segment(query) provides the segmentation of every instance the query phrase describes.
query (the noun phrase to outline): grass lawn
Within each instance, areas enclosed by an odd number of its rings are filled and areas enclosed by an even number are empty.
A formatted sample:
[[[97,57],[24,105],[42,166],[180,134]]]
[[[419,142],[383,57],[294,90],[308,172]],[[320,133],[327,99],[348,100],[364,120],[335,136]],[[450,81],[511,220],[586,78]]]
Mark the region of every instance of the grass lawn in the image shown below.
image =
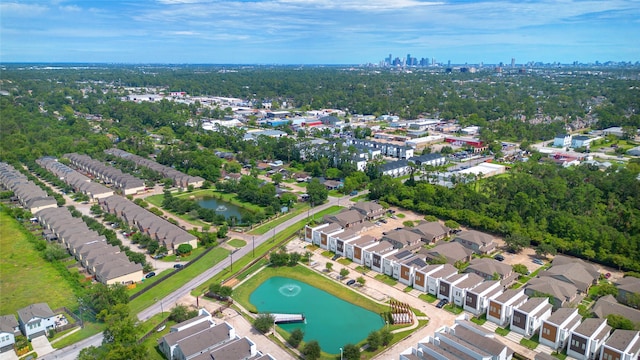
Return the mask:
[[[45,302],[53,309],[65,306],[72,308],[77,307],[77,300],[71,287],[52,263],[45,261],[35,249],[33,244],[27,239],[32,236],[18,221],[1,211],[0,216],[0,258],[0,280],[0,314],[15,314],[17,310],[34,303]]]
[[[246,246],[246,241],[239,239],[232,239],[227,242],[228,246],[229,245],[236,248],[241,248],[245,246]]]
[[[370,269],[364,266],[358,266],[354,269],[359,273],[362,274],[366,274]]]
[[[567,357],[566,353],[562,353],[552,352],[551,354],[552,356],[561,360],[565,360]]]
[[[391,286],[395,286],[397,283],[397,281],[391,277],[387,275],[381,274],[379,274],[375,276],[375,279],[382,282],[387,285]]]
[[[368,194],[363,194],[361,195],[356,196],[352,198],[351,197],[351,201],[356,202],[364,201],[368,200]]]
[[[379,314],[389,311],[389,307],[375,302],[346,287],[340,285],[328,278],[316,273],[316,272],[305,267],[298,265],[294,267],[281,267],[275,268],[269,267],[265,268],[241,285],[234,289],[233,298],[248,310],[254,312],[258,311],[254,305],[249,302],[249,296],[256,288],[266,280],[275,276],[279,276],[291,278],[308,284],[344,300]]]
[[[477,317],[473,317],[469,320],[472,322],[478,325],[482,325],[487,321],[486,316],[486,314],[481,315],[483,316]]]
[[[409,286],[407,286],[407,288],[406,286],[404,290],[403,288],[403,292],[408,293],[412,291],[413,289],[413,287]]]
[[[132,313],[136,314],[154,303],[154,298],[163,298],[173,291],[177,289],[197,275],[224,259],[228,256],[229,251],[221,248],[216,248],[189,266],[184,268],[166,281],[164,281],[152,289],[133,300],[129,304]]]
[[[173,321],[168,321],[165,325],[165,329],[159,332],[155,332],[150,336],[146,339],[142,343],[148,351],[148,355],[145,359],[154,360],[164,360],[165,358],[163,354],[160,351],[157,344],[157,340],[164,336],[168,334],[171,326],[176,323]],[[161,314],[157,314],[141,324],[141,335],[145,334],[159,324],[163,320],[164,316],[161,316]],[[168,314],[165,312],[165,316]]]
[[[322,252],[321,255],[327,258],[332,258],[334,256],[333,252],[326,250]]]
[[[520,344],[532,350],[536,348],[539,345],[538,338],[539,337],[535,336],[530,339],[523,338],[520,340]]]
[[[84,328],[52,344],[53,347],[57,349],[63,348],[70,345],[104,331],[106,325],[102,323],[95,323],[84,321]]]
[[[277,218],[248,232],[250,234],[261,235],[266,233],[282,223],[292,218],[309,209],[308,205],[306,204],[301,207],[293,211],[286,215]],[[332,206],[312,216],[312,220],[318,217],[322,218],[324,215],[336,213],[343,209],[343,207],[337,206]]]
[[[418,297],[422,300],[429,303],[434,303],[437,299],[437,297],[433,295],[428,293],[423,293],[425,294],[420,294]]]
[[[405,219],[405,214],[400,213],[396,213],[398,214],[395,214],[397,218],[403,219],[404,217]]]
[[[352,263],[352,259],[351,261],[350,259],[341,257],[337,261],[339,264],[347,266]]]
[[[444,309],[456,315],[460,314],[464,310],[460,307],[452,304],[448,304],[444,306]]]
[[[505,336],[510,332],[510,329],[506,328],[497,327],[495,331],[498,335]]]
[[[181,261],[188,262],[195,258],[207,249],[204,247],[199,247],[197,248],[192,250],[188,255],[184,255],[178,256],[174,254],[163,257],[160,261],[171,262],[177,261]]]

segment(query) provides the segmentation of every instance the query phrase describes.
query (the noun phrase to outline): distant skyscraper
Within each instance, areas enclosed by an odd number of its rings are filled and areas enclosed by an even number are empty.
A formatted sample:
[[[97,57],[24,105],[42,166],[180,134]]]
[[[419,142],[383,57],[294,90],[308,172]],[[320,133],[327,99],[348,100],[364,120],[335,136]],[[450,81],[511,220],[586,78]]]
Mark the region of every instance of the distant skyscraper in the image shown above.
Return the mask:
[[[515,58],[512,58],[511,61],[511,67],[514,68],[515,66]]]
[[[407,54],[407,56],[405,64],[408,66],[412,65],[411,64],[411,54]]]
[[[450,67],[451,65],[451,60],[448,60],[447,65],[447,67]]]

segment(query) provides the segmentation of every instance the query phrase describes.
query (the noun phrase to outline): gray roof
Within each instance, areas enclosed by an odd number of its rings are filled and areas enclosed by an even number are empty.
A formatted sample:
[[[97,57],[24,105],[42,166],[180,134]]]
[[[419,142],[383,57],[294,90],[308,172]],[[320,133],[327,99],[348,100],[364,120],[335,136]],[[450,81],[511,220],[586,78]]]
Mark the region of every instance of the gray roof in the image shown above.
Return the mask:
[[[592,309],[593,313],[600,318],[606,318],[608,315],[613,314],[621,315],[626,318],[630,320],[634,323],[640,323],[640,310],[635,309],[625,305],[621,304],[611,295],[607,295],[598,299]]]
[[[493,242],[494,237],[491,235],[477,231],[473,230],[465,231],[460,233],[455,237],[460,239],[465,240],[478,245],[479,247],[485,246]]]
[[[559,325],[563,323],[566,319],[572,316],[573,316],[573,314],[578,312],[578,308],[559,308],[559,309],[552,313],[552,315],[547,319],[546,320],[547,322],[552,324]],[[581,318],[580,316],[579,321]]]
[[[484,336],[479,334],[475,331],[471,330],[466,327],[460,326],[455,326],[455,333],[457,337],[471,344],[489,354],[495,357],[507,348],[507,353],[513,353],[513,350],[510,349],[505,345],[499,341],[489,336],[492,335],[488,333]]]
[[[210,354],[212,359],[217,360],[240,360],[245,359],[252,356],[251,342],[247,337],[243,337],[245,338],[238,339],[222,345],[213,349]]]
[[[629,276],[621,279],[617,282],[618,287],[621,291],[622,290],[626,291],[630,293],[636,293],[640,294],[640,278],[638,278]]]
[[[545,303],[546,303],[548,308],[551,308],[551,304],[549,302],[548,298],[544,297],[533,297],[535,298],[530,298],[523,304],[519,307],[516,309],[522,313],[530,313],[536,309],[540,304]]]
[[[211,324],[208,322],[202,322],[180,331],[172,332],[168,334],[163,337],[164,341],[170,346],[172,346],[178,343],[178,341],[185,339],[201,332],[211,327]]]
[[[223,342],[229,340],[229,326],[225,323],[221,323],[221,324],[208,328],[192,336],[178,340],[177,344],[180,348],[183,354],[188,357],[190,356],[211,348],[215,345]]]
[[[575,297],[577,293],[577,288],[573,284],[561,281],[557,279],[549,277],[543,277],[531,279],[525,288],[530,292],[537,292],[543,294],[548,294],[562,301],[569,301]]]
[[[590,338],[593,336],[597,335],[596,332],[597,330],[602,324],[608,321],[605,319],[587,318],[572,332]],[[607,327],[610,331],[611,329],[610,325],[605,325],[605,330]]]
[[[9,314],[11,315],[4,315],[0,316],[0,332],[4,332],[13,333],[15,328],[18,326],[18,322],[13,314]]]
[[[497,273],[503,277],[505,277],[513,272],[512,266],[502,263],[494,259],[490,258],[476,258],[471,260],[470,264],[465,270],[465,272],[470,272],[472,269],[474,272],[491,275]]]
[[[34,318],[49,318],[55,316],[55,315],[48,305],[47,303],[37,303],[28,306],[24,308],[18,310],[18,316],[23,323],[27,323]]]
[[[616,329],[612,334],[606,341],[606,345],[619,351],[624,352],[632,343],[633,339],[640,335],[640,331],[628,330]],[[634,343],[629,352],[629,353],[637,355],[640,350],[640,340],[636,340],[635,345]]]
[[[410,230],[421,235],[425,238],[432,239],[436,237],[443,236],[448,234],[448,228],[436,221],[432,222],[422,222]]]
[[[453,264],[457,261],[460,261],[472,255],[472,251],[466,248],[461,244],[457,242],[445,242],[447,243],[440,244],[429,250],[425,249],[420,250],[419,253],[431,257],[435,258],[441,255],[446,257],[449,263]]]

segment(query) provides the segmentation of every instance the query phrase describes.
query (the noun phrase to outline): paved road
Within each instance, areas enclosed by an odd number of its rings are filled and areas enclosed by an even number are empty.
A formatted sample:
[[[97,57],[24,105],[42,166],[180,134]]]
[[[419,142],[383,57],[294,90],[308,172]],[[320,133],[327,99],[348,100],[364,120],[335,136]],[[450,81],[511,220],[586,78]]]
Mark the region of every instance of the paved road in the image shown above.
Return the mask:
[[[160,313],[162,309],[166,310],[178,302],[178,300],[222,271],[231,264],[231,257],[228,257],[194,278],[175,291],[146,309],[137,314],[138,319],[143,321],[149,318],[155,314]],[[76,343],[75,345],[60,349],[41,358],[42,359],[51,359],[72,360],[76,359],[81,349],[90,346],[100,346],[103,337],[101,333]],[[298,222],[306,218],[309,215],[305,212],[298,215],[280,224],[275,227],[275,234],[283,231]],[[347,205],[347,199],[330,197],[328,202],[322,205],[313,208],[309,214],[314,214],[332,206],[337,205],[342,201],[342,205]],[[274,231],[269,231],[268,233],[255,237],[255,245],[257,246],[271,239],[273,235]],[[252,247],[246,246],[233,253],[233,257],[237,260],[251,252]]]

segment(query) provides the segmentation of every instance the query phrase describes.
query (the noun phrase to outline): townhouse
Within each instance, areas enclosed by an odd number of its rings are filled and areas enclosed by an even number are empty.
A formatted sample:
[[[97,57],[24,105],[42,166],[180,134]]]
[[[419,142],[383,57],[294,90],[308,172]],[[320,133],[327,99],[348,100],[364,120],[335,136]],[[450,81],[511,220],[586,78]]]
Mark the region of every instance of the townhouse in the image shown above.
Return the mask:
[[[549,277],[568,283],[572,284],[582,293],[586,294],[591,285],[595,285],[600,277],[600,273],[595,265],[588,263],[576,258],[572,258],[560,255],[554,257],[552,263],[552,267],[546,271],[540,272],[538,276],[541,277]]]
[[[438,221],[430,222],[423,221],[416,226],[410,229],[410,231],[414,232],[420,236],[422,241],[428,244],[432,244],[445,238],[449,235],[449,229]]]
[[[600,348],[609,335],[612,328],[608,325],[606,319],[587,318],[580,325],[570,332],[569,340],[567,350],[567,355],[579,360],[594,360],[600,352]]]
[[[439,329],[431,336],[429,336],[416,344],[416,346],[402,351],[398,358],[401,360],[415,360],[436,359],[440,360],[444,359],[451,360],[469,360],[474,359],[509,360],[513,358],[514,351],[500,341],[495,338],[494,334],[474,324],[467,320],[463,316],[458,318],[453,326]]]
[[[391,276],[399,280],[403,284],[410,286],[414,284],[415,278],[415,273],[417,269],[423,268],[427,265],[422,256],[414,254],[410,252],[409,256],[402,258],[404,260],[392,263],[393,271]]]
[[[364,222],[364,218],[359,211],[355,210],[346,210],[334,215],[324,215],[324,221],[327,222],[335,223],[339,224],[342,228],[347,228],[355,226]]]
[[[464,263],[469,262],[473,253],[472,250],[465,248],[462,244],[455,242],[446,242],[436,246],[431,249],[422,249],[418,252],[425,256],[426,263],[440,263],[442,260],[449,264]]]
[[[617,281],[616,283],[618,290],[618,295],[617,297],[618,301],[624,304],[630,305],[630,304],[634,298],[640,298],[640,279],[632,276],[627,276]]]
[[[551,314],[549,318],[542,320],[539,338],[539,342],[557,351],[561,351],[566,345],[571,332],[572,331],[581,324],[582,317],[579,313],[577,308],[560,308]]]
[[[632,330],[628,330],[616,329],[604,343],[601,348],[599,360],[634,360],[640,358],[640,332]]]
[[[499,280],[486,280],[479,285],[466,291],[464,306],[463,305],[464,310],[469,312],[476,316],[486,313],[489,304],[489,300],[493,299],[502,294],[504,289]]]
[[[466,295],[468,291],[484,283],[484,279],[479,276],[475,274],[461,274],[465,276],[462,281],[456,282],[451,284],[451,290],[450,294],[449,301],[457,306],[462,307],[464,306]],[[446,284],[449,279],[447,279],[443,282]]]
[[[439,264],[437,265],[429,265],[415,272],[414,288],[417,288],[424,292],[437,296],[439,290],[440,280],[456,275],[458,272],[456,268],[449,264]]]
[[[518,279],[518,274],[514,272],[511,266],[503,263],[491,258],[476,258],[471,260],[469,266],[463,271],[476,274],[487,280],[500,280],[502,285],[506,288]]]
[[[480,254],[487,254],[491,252],[495,249],[496,245],[494,237],[488,234],[473,230],[468,231],[463,231],[458,234],[454,237],[453,241],[457,242],[461,244],[475,253]]]
[[[525,286],[525,293],[529,296],[538,296],[543,295],[551,297],[552,303],[554,310],[572,304],[576,301],[578,293],[578,289],[572,284],[550,277],[538,277],[530,280]]]
[[[400,228],[402,229],[392,230],[383,234],[382,240],[384,240],[394,244],[394,247],[399,249],[402,248],[413,250],[421,248],[422,244],[420,235],[404,228]]]
[[[383,260],[388,257],[398,252],[398,248],[394,248],[393,244],[387,241],[381,241],[376,244],[363,250],[364,265],[379,273],[383,273]]]
[[[385,213],[385,209],[380,204],[369,201],[361,201],[363,202],[358,202],[350,208],[357,211],[362,215],[366,221],[371,221],[383,216]]]
[[[167,359],[174,360],[209,360],[214,359],[237,360],[253,359],[260,360],[275,360],[271,355],[261,353],[257,348],[256,344],[247,337],[241,337],[236,334],[235,328],[225,321],[217,325],[206,310],[200,309],[197,317],[175,325],[171,327],[170,333],[158,340],[158,347]]]
[[[346,243],[345,244],[345,257],[360,265],[364,265],[364,251],[369,248],[377,244],[377,240],[373,237],[369,235],[364,235]]]
[[[636,324],[640,324],[640,310],[618,303],[616,299],[613,295],[607,295],[598,299],[594,305],[592,309],[593,313],[599,318],[606,319],[608,315],[614,314],[623,316],[624,318],[629,319],[632,323]]]
[[[91,179],[50,157],[44,157],[36,160],[36,162],[45,169],[58,177],[73,188],[75,192],[78,192],[89,196],[91,200],[96,200],[114,195],[114,191],[100,184],[91,181]]]
[[[101,180],[107,184],[111,184],[115,187],[121,190],[124,195],[136,194],[145,190],[145,186],[144,181],[129,174],[124,173],[115,167],[109,166],[88,156],[75,153],[70,153],[63,156],[68,159],[73,166],[92,176]]]
[[[12,166],[6,163],[0,162],[0,185],[14,193],[14,197],[20,204],[24,208],[33,214],[48,208],[57,208],[57,203],[55,198],[51,197],[42,189],[29,180],[26,176],[19,172]]]
[[[104,199],[100,199],[99,203],[103,210],[116,216],[126,221],[130,227],[134,228],[147,235],[158,242],[162,246],[166,247],[168,251],[173,253],[180,244],[188,244],[197,249],[198,240],[195,236],[175,225],[139,206],[125,198],[118,196],[112,196]]]
[[[330,237],[329,246],[329,250],[332,251],[337,255],[346,257],[346,248],[348,243],[357,239],[361,237],[360,234],[353,229],[348,229]]]
[[[521,305],[516,308],[514,308],[511,320],[511,330],[526,337],[531,337],[537,332],[541,325],[543,320],[549,318],[552,312],[552,306],[546,297],[535,297],[529,299]]]
[[[141,157],[116,148],[112,148],[104,151],[106,154],[125,159],[133,162],[137,165],[142,166],[159,173],[164,177],[172,180],[177,187],[183,188],[187,188],[189,185],[197,188],[202,186],[204,182],[204,178],[197,176],[191,176],[183,173],[171,167],[160,164],[153,160]]]
[[[513,313],[513,309],[523,304],[528,298],[523,289],[510,289],[493,299],[489,300],[489,304],[486,319],[502,327],[510,324]]]

